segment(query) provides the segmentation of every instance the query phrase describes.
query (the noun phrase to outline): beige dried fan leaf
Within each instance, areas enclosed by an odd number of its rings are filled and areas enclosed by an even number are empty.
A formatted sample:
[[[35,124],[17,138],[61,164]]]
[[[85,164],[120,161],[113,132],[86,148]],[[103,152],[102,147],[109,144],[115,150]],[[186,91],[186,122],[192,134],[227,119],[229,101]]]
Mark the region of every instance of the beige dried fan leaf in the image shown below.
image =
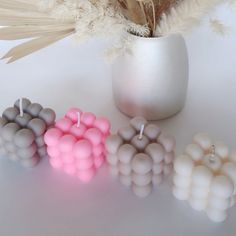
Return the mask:
[[[73,21],[69,20],[63,21],[52,17],[47,13],[41,12],[38,6],[39,1],[33,0],[25,1],[27,0],[0,0],[0,25],[6,27],[0,28],[0,40],[15,40],[22,39],[31,38],[31,40],[20,45],[10,50],[2,59],[10,58],[9,63],[19,59],[39,50],[48,46],[74,33],[75,29],[75,25]]]
[[[8,52],[2,59],[10,58],[11,59],[7,62],[9,63],[13,62],[17,60],[35,52],[52,44],[72,34],[74,32],[69,30],[65,31],[63,31],[50,36],[43,36],[32,40],[15,47]]]

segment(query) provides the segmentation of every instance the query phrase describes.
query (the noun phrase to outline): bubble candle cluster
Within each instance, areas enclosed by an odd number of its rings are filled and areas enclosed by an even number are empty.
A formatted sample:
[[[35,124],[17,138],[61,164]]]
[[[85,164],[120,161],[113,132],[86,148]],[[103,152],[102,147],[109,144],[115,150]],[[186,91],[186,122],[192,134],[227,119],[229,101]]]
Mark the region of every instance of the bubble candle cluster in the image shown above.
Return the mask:
[[[177,158],[174,163],[175,174],[173,180],[174,182],[173,193],[176,198],[182,200],[187,200],[192,208],[199,211],[205,211],[208,216],[212,221],[219,222],[224,221],[227,216],[227,210],[235,204],[236,200],[236,151],[230,151],[228,147],[222,142],[213,142],[209,135],[204,133],[194,135],[192,144],[188,145],[185,150],[185,153]]]
[[[53,168],[60,169],[70,175],[77,176],[81,181],[86,182],[90,181],[95,174],[97,169],[103,164],[105,156],[105,140],[109,134],[110,130],[110,122],[105,118],[97,118],[94,114],[87,112],[82,112],[80,109],[72,108],[67,113],[64,118],[57,121],[54,127],[47,131],[44,138],[45,142],[48,146],[47,151],[50,158],[50,163]]]
[[[19,100],[15,103],[14,107],[10,107],[5,110],[0,118],[0,155],[6,156],[11,160],[20,162],[24,167],[33,167],[39,162],[40,158],[47,155],[46,148],[43,137],[46,131],[50,126],[54,125],[55,119],[55,112],[51,109],[47,108],[43,108],[40,104],[36,103],[31,103],[29,99],[24,98]]]
[[[108,137],[106,141],[107,157],[107,161],[109,164],[111,173],[116,176],[118,176],[122,184],[131,187],[134,194],[140,197],[145,197],[150,194],[154,185],[161,183],[164,174],[168,174],[172,172],[175,144],[175,139],[171,136],[166,135],[162,133],[159,127],[153,124],[149,124],[143,117],[136,117],[130,121],[128,126],[120,128],[117,133]]]

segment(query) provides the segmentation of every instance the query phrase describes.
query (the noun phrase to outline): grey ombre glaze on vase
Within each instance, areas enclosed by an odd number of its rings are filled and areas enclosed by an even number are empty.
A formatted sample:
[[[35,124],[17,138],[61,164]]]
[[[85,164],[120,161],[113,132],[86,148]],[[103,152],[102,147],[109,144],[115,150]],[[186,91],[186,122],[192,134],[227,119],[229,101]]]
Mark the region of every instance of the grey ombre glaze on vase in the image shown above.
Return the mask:
[[[115,102],[120,111],[131,117],[138,116],[142,116],[149,120],[158,120],[170,117],[181,111],[185,104],[188,85],[189,67],[187,50],[184,38],[180,35],[176,34],[171,36],[155,38],[144,38],[131,35],[131,38],[133,38],[131,51],[126,53],[117,59],[113,66],[113,90]]]

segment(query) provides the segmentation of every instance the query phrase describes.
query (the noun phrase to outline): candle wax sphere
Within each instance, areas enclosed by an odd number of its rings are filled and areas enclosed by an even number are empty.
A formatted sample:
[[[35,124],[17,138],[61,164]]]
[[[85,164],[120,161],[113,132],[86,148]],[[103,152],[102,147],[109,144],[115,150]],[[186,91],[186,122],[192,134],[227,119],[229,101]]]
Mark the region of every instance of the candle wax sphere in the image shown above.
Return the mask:
[[[153,173],[155,174],[159,174],[163,172],[164,167],[164,163],[162,162],[156,164],[155,165],[155,162],[152,168]]]
[[[163,174],[161,173],[162,174],[157,174],[153,175],[152,179],[152,183],[155,185],[157,185],[161,184],[161,183],[163,179]]]
[[[53,110],[49,108],[43,108],[40,112],[38,117],[42,119],[46,124],[48,126],[50,126],[54,124],[56,116],[55,112]]]
[[[207,211],[206,210],[208,216],[212,221],[217,222],[223,222],[226,218],[227,216],[226,211],[218,210],[214,208],[208,208]]]
[[[194,209],[198,211],[201,211],[205,209],[207,203],[205,198],[201,199],[203,198],[198,198],[190,197],[189,202],[190,206]]]
[[[44,134],[46,130],[47,127],[46,126],[45,122],[42,120],[38,118],[36,118],[32,119],[28,124],[27,127],[33,131],[33,132],[36,136],[40,136]]]
[[[16,148],[17,147],[13,144],[11,143],[13,142],[6,142],[5,145],[5,149],[9,152],[15,152]]]
[[[102,141],[102,135],[101,131],[100,131],[96,128],[91,128],[89,129],[85,132],[84,137],[89,140],[92,144],[92,145],[96,146],[100,144]]]
[[[170,164],[173,163],[174,157],[175,157],[174,152],[167,152],[164,157],[164,160],[166,164]]]
[[[20,160],[20,158],[14,153],[9,153],[8,156],[9,160],[16,162]]]
[[[118,151],[117,155],[118,157],[121,162],[126,164],[130,163],[132,159],[137,152],[137,151],[132,145],[128,144],[125,144],[121,146]]]
[[[90,142],[85,140],[80,140],[82,141],[78,141],[75,145],[74,148],[74,152],[75,156],[79,159],[89,158],[91,156],[92,152],[92,146]]]
[[[86,170],[92,168],[93,164],[94,164],[93,162],[93,158],[89,157],[90,158],[82,159],[77,160],[77,161],[76,165],[78,170]]]
[[[73,121],[73,122],[77,122],[78,120],[78,112],[81,116],[82,112],[79,108],[73,108],[69,109],[70,110],[66,113],[66,117]]]
[[[108,152],[112,154],[116,154],[119,148],[123,143],[123,141],[121,137],[117,135],[110,135],[106,140],[106,148]]]
[[[14,107],[9,107],[11,108],[7,108],[3,113],[2,116],[9,121],[14,121],[16,117],[19,113],[19,110],[18,109]]]
[[[45,146],[38,148],[38,155],[41,157],[45,157],[47,154],[47,150],[46,146]]]
[[[1,134],[3,138],[6,141],[10,141],[8,142],[12,141],[17,132],[20,128],[20,126],[18,124],[14,123],[10,123],[6,124],[2,129],[2,133],[1,131],[2,134]]]
[[[74,162],[74,158],[72,154],[71,156],[71,153],[63,153],[59,152],[59,155],[56,157],[59,157],[62,161],[64,164],[72,164],[70,163]]]
[[[191,157],[193,157],[191,158],[195,161],[201,160],[204,154],[203,149],[202,151],[202,147],[201,149],[200,146],[196,144],[191,144],[187,146],[185,150],[185,153]]]
[[[101,156],[94,157],[94,163],[96,169],[97,167],[97,169],[101,167],[105,160],[105,158],[102,154]]]
[[[59,142],[59,148],[61,152],[65,152],[69,153],[72,152],[74,146],[76,142],[76,138],[74,136],[70,135],[65,135],[63,136],[62,136]]]
[[[149,124],[145,127],[144,132],[145,136],[149,137],[147,138],[153,141],[157,139],[161,132],[161,129],[157,126],[153,124]]]
[[[225,144],[221,142],[217,142],[215,145],[215,151],[216,155],[217,155],[223,159],[226,159],[229,155],[229,149]]]
[[[189,188],[191,184],[191,179],[189,178],[184,177],[186,176],[182,176],[178,174],[174,174],[173,181],[175,185],[176,186],[180,188]]]
[[[93,147],[93,154],[94,156],[98,156],[102,155],[104,150],[104,146],[101,144],[98,145]]]
[[[74,165],[65,165],[64,168],[64,170],[67,174],[72,176],[76,174],[76,169]]]
[[[54,167],[52,168],[58,169],[62,168],[63,164],[60,158],[50,158],[49,163],[50,161],[50,164]]]
[[[95,174],[95,170],[94,168],[90,168],[90,169],[78,172],[77,175],[80,180],[85,183],[89,182],[94,176]]]
[[[133,184],[132,187],[132,189],[135,195],[141,198],[147,197],[151,192],[152,190],[152,186],[153,185],[149,184],[145,186],[139,186],[135,184]]]
[[[31,103],[26,109],[27,112],[34,117],[37,117],[38,116],[40,112],[43,108],[40,104],[36,103]]]
[[[51,129],[47,131],[44,137],[45,143],[49,146],[56,146],[59,142],[59,141],[63,134],[59,129],[55,128],[51,128]]]
[[[22,129],[20,130],[16,133],[14,137],[14,141],[17,146],[21,148],[26,148],[30,146],[34,141],[34,135],[32,131],[28,129]]]
[[[120,162],[118,165],[119,172],[124,175],[130,175],[132,171],[131,166],[129,164],[125,164]]]
[[[42,136],[38,137],[35,139],[36,146],[37,145],[39,147],[45,146],[44,139],[44,137]]]
[[[173,164],[171,163],[169,164],[164,165],[163,172],[165,176],[166,174],[166,176],[171,174],[173,169]]]
[[[123,185],[129,187],[127,186],[131,186],[132,182],[131,176],[129,175],[127,175],[119,174],[119,179],[120,181]]]
[[[205,187],[200,186],[200,187],[193,184],[191,191],[191,196],[194,198],[207,199],[209,192],[209,188],[204,186]]]
[[[31,146],[27,148],[23,148],[19,149],[17,153],[19,156],[20,157],[23,159],[28,159],[32,157],[36,154],[37,150],[37,146],[34,144],[31,145]]]
[[[175,170],[178,174],[186,176],[190,176],[192,174],[193,166],[194,168],[194,163],[192,159],[190,159],[187,155],[183,155],[179,157],[178,157],[175,162],[174,167]]]
[[[230,200],[229,198],[215,197],[211,196],[210,200],[208,204],[210,208],[214,208],[220,210],[227,210],[230,206]]]
[[[164,147],[167,152],[170,152],[174,150],[175,146],[176,142],[175,144],[175,140],[174,137],[168,135],[162,134],[158,137],[158,140]]]
[[[137,131],[139,132],[141,129],[142,125],[146,125],[147,124],[147,120],[142,117],[137,117],[133,118],[130,122],[131,126]]]
[[[232,163],[228,162],[229,163],[225,163],[222,168],[223,173],[229,177],[231,178],[234,183],[234,196],[236,193],[236,163]]]
[[[30,100],[26,98],[22,98],[22,105],[23,111],[25,111],[27,107],[31,104]],[[20,104],[19,106],[20,102],[20,99],[19,99],[15,102],[14,106],[19,109],[20,109]]]
[[[23,113],[23,116],[20,115],[20,114],[16,116],[15,121],[16,123],[23,127],[27,126],[27,124],[31,121],[32,117],[28,114],[27,113]]]
[[[194,135],[193,139],[194,143],[198,144],[199,146],[205,150],[207,150],[211,148],[212,146],[212,141],[208,135],[209,134],[203,133],[199,133],[195,135]]]
[[[211,182],[213,176],[212,173],[207,167],[203,166],[198,166],[194,168],[192,176],[192,180],[195,185],[208,188],[210,186]]]
[[[85,133],[87,129],[85,125],[81,124],[80,125],[78,128],[77,124],[73,124],[75,125],[71,126],[70,131],[70,133],[76,137],[77,138],[82,138]]]
[[[164,150],[163,146],[157,143],[152,143],[150,144],[146,147],[145,152],[146,153],[151,156],[154,162],[155,163],[159,163],[163,161],[164,159],[165,154],[165,150]]]
[[[189,189],[187,188],[177,188],[175,185],[173,188],[173,192],[172,190],[174,196],[178,199],[181,200],[187,200],[189,196]]]
[[[118,130],[118,134],[122,137],[122,139],[126,142],[130,141],[135,135],[136,134],[136,130],[130,126],[125,126],[127,127],[123,127]]]
[[[135,135],[131,141],[131,144],[140,151],[143,151],[147,146],[149,142],[149,141],[146,136],[142,136],[141,140],[139,136],[140,135],[136,135],[136,137]]]
[[[146,174],[143,175],[137,174],[133,172],[131,178],[132,176],[132,179],[133,183],[139,186],[145,186],[151,183],[152,181],[152,174],[150,172]]]
[[[221,175],[223,176],[216,176],[213,180],[211,186],[211,192],[215,195],[224,198],[229,198],[233,193],[234,189],[234,185],[229,177],[225,176]]]
[[[58,120],[55,125],[55,127],[59,129],[64,132],[69,132],[70,129],[73,124],[71,120],[67,118],[63,118],[59,120]]]
[[[132,169],[133,169],[135,173],[142,174],[147,174],[150,170],[151,172],[152,166],[152,162],[151,158],[147,155],[142,153],[140,153],[136,155],[135,156],[132,161],[131,163],[132,167]]]
[[[1,117],[0,118],[0,132],[2,129],[8,122],[5,118]]]
[[[94,123],[94,127],[95,127],[102,131],[103,134],[108,134],[110,130],[111,126],[110,122],[105,118],[97,118]]]
[[[119,176],[119,171],[117,167],[118,166],[112,165],[109,166],[109,171],[112,177],[115,177]]]
[[[117,155],[113,154],[108,154],[107,157],[107,162],[111,165],[117,165],[118,164],[118,160]]]
[[[31,158],[27,159],[24,159],[20,161],[22,165],[23,166],[27,168],[31,168],[38,164],[38,163],[40,159],[38,155],[37,154],[35,155]]]
[[[94,124],[96,117],[93,113],[88,112],[84,112],[81,117],[81,121],[87,126],[90,127]]]
[[[48,146],[47,148],[47,152],[50,157],[55,158],[60,156],[60,152],[58,148],[55,146]]]

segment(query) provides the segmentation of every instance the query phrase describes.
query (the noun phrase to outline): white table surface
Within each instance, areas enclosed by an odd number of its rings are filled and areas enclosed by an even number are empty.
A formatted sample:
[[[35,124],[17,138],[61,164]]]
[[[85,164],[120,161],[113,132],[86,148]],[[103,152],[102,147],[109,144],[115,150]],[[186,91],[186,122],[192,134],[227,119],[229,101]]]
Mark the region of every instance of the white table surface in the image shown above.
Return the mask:
[[[26,170],[2,157],[0,161],[0,236],[88,236],[92,235],[111,236],[176,235],[227,236],[236,235],[236,208],[229,209],[229,218],[223,223],[219,224],[212,223],[204,213],[196,212],[189,207],[187,203],[176,200],[171,194],[171,181],[163,183],[160,187],[156,188],[153,194],[145,199],[138,199],[127,189],[118,182],[110,177],[106,165],[102,168],[92,182],[86,185],[82,184],[76,179],[54,170],[50,166],[46,158],[34,169]],[[63,115],[70,106],[77,106],[87,111],[91,111],[99,115],[107,116],[111,120],[113,131],[128,122],[128,118],[121,114],[114,105],[112,97],[110,66],[101,61],[101,55],[107,43],[96,40],[79,46],[67,39],[33,55],[13,64],[7,65],[1,60],[0,65],[0,111],[13,104],[18,97],[27,97],[34,101],[55,109],[59,118]],[[222,38],[213,34],[206,24],[194,30],[186,39],[188,47],[190,60],[190,81],[186,106],[183,111],[173,118],[157,122],[164,130],[176,136],[177,142],[177,153],[181,153],[185,145],[189,143],[193,134],[198,131],[207,131],[215,138],[222,140],[232,147],[236,147],[236,29],[234,25],[236,21],[236,14],[220,8],[217,13],[231,28],[228,36]],[[0,41],[0,54],[3,55],[14,43]]]

